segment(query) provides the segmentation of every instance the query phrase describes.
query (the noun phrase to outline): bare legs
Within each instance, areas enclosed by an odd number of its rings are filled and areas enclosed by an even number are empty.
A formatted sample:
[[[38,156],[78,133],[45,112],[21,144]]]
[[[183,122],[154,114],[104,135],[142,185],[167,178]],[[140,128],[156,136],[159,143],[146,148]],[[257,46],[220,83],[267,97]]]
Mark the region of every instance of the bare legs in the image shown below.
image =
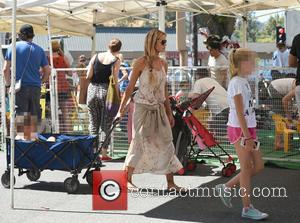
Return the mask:
[[[109,156],[108,155],[108,151],[107,150],[109,149],[105,148],[102,148],[101,151],[102,159],[103,157],[108,158]]]
[[[176,185],[174,181],[174,177],[173,173],[168,173],[170,174],[166,174],[167,186],[168,189],[170,190],[174,190],[179,192],[181,189],[186,190]]]
[[[61,110],[61,114],[59,115],[60,123],[60,132],[63,133],[71,133],[73,130],[73,124],[70,118],[71,115],[69,114],[71,113],[67,107],[67,102],[61,102],[60,108]],[[64,100],[66,100],[65,98]]]
[[[37,117],[33,115],[33,116],[28,113],[24,113],[24,115],[18,115],[17,114],[16,119],[17,139],[31,140],[35,140],[37,136]]]
[[[245,207],[249,207],[251,203],[250,199],[251,195],[251,177],[255,175],[264,169],[264,165],[261,154],[260,150],[254,150],[250,151],[245,149],[245,148],[240,145],[240,141],[238,141],[238,142],[234,144],[240,163],[241,170],[240,173],[227,182],[225,185],[228,188],[232,188],[237,186],[240,185],[243,205]]]
[[[137,187],[137,186],[132,183],[132,178],[134,170],[134,167],[130,167],[128,166],[126,167],[127,175],[127,185],[128,189],[135,190],[139,189]],[[173,173],[168,173],[170,174],[166,174],[167,188],[170,189],[178,191],[180,191],[182,188],[176,185],[174,181],[174,177]]]
[[[129,190],[135,189],[135,190],[139,189],[132,183],[132,177],[134,169],[134,167],[130,167],[128,166],[126,167],[127,175],[127,186]]]

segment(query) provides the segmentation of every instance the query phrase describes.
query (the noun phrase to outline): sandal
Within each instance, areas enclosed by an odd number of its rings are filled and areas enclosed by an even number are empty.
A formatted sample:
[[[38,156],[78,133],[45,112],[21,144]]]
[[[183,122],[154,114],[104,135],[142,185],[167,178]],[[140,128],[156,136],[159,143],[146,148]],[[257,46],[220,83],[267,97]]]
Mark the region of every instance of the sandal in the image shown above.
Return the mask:
[[[131,193],[134,192],[139,192],[140,189],[133,184],[129,182],[127,184],[127,191]]]
[[[179,193],[186,194],[188,191],[188,189],[183,187],[180,187],[176,185],[175,185],[171,187],[168,187],[167,191],[169,192],[173,192],[176,191],[174,192]]]

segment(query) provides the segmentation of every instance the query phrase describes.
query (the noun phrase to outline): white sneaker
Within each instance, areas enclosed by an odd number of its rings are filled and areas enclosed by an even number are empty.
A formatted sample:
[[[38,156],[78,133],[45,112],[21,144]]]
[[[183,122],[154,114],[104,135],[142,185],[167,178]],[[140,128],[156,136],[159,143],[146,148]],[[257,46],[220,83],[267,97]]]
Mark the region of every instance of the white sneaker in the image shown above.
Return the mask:
[[[219,184],[215,186],[215,189],[217,193],[217,197],[218,195],[221,199],[223,203],[226,207],[231,208],[233,207],[231,203],[231,195],[228,188],[226,188],[225,184]]]
[[[242,216],[243,218],[247,218],[255,220],[260,220],[265,219],[269,216],[268,215],[267,213],[264,213],[260,211],[259,210],[254,208],[251,204],[249,208],[243,208],[242,212]]]

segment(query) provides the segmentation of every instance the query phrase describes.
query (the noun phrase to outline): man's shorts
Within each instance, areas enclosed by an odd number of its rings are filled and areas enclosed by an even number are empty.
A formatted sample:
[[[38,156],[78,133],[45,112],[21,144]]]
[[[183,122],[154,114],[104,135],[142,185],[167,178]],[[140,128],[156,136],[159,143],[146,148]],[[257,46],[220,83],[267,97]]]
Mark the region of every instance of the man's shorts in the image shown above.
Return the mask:
[[[30,113],[30,115],[38,116],[40,112],[40,99],[41,89],[40,87],[32,86],[23,86],[22,84],[20,91],[16,93],[16,114],[19,115],[23,115],[27,113]]]

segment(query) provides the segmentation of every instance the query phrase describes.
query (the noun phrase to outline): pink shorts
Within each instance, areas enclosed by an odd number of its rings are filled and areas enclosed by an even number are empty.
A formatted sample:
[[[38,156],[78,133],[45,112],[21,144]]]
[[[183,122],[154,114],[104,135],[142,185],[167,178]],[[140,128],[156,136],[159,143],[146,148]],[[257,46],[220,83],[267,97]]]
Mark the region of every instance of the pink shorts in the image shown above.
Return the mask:
[[[229,126],[228,125],[227,130],[228,137],[230,144],[233,144],[240,140],[243,136],[242,129],[239,127],[233,127]],[[257,137],[256,132],[256,128],[248,128],[250,134],[253,139],[256,139]]]

